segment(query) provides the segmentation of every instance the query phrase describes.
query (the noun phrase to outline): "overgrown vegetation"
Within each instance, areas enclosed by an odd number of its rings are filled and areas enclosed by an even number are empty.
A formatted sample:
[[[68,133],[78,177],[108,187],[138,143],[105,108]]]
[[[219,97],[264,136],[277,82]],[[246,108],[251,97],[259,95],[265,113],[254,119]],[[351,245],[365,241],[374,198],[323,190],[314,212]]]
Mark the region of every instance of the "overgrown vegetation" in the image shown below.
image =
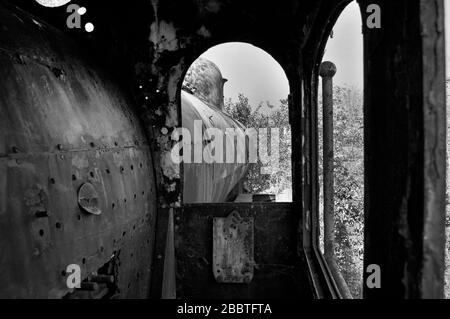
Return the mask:
[[[339,267],[349,287],[354,298],[362,298],[362,280],[364,245],[364,167],[363,122],[362,91],[354,88],[334,86],[334,103],[335,181],[335,211],[336,249],[335,253]],[[281,133],[279,172],[272,175],[260,175],[261,163],[255,164],[250,170],[247,186],[249,191],[253,193],[262,193],[266,192],[277,193],[291,187],[291,146],[290,129],[283,129]],[[238,120],[247,127],[260,127],[289,128],[287,100],[282,100],[278,106],[268,106],[271,111],[270,117],[266,112],[261,112],[263,104],[253,109],[247,98],[241,94],[235,103],[228,99],[224,110]],[[447,183],[446,250],[445,292],[446,298],[450,298],[450,183]],[[322,185],[322,114],[320,106],[318,111],[319,121],[319,184]],[[447,180],[450,181],[450,128],[447,132],[447,140],[449,144],[447,148]],[[450,79],[447,83],[447,125],[450,125]],[[321,204],[323,208],[323,193],[321,190]],[[318,106],[322,105],[320,96]]]
[[[279,129],[280,138],[279,149],[280,159],[278,165],[271,175],[261,174],[261,170],[265,165],[259,160],[257,164],[252,164],[248,173],[245,184],[248,191],[253,194],[264,193],[279,194],[288,189],[290,190],[292,181],[291,166],[291,135],[288,116],[288,105],[287,100],[281,100],[278,106],[260,103],[257,107],[253,107],[249,104],[249,100],[243,94],[239,94],[238,99],[235,103],[230,99],[226,101],[224,111],[239,121],[247,128],[275,128]],[[271,139],[270,130],[268,130],[268,142]]]
[[[362,96],[362,91],[354,88],[334,86],[333,98],[334,150],[334,171],[335,187],[334,192],[335,210],[335,254],[338,266],[354,298],[362,298],[362,287],[364,244],[364,139]],[[323,156],[322,146],[323,142],[322,111],[320,106],[318,111],[319,121],[319,184],[322,185],[322,164]],[[319,207],[323,208],[323,189],[321,188],[320,198],[322,203]],[[322,105],[321,96],[318,105]]]
[[[336,86],[334,90],[334,128],[335,150],[335,202],[336,256],[339,267],[348,284],[354,298],[361,298],[363,260],[363,234],[364,230],[363,209],[364,184],[363,179],[363,125],[362,96],[361,91],[356,89]],[[258,128],[265,127],[280,128],[280,162],[278,171],[271,175],[260,175],[262,165],[261,161],[251,167],[247,179],[247,187],[250,193],[271,193],[278,194],[291,187],[292,180],[291,171],[291,141],[287,100],[281,100],[278,106],[260,104],[256,107],[252,107],[246,97],[240,94],[236,103],[231,100],[226,101],[224,110],[247,127]],[[319,121],[319,172],[320,180],[318,184],[322,185],[322,128],[321,121]],[[319,119],[322,115],[321,109],[319,110]],[[319,106],[322,104],[319,97]],[[319,206],[323,207],[323,203]]]

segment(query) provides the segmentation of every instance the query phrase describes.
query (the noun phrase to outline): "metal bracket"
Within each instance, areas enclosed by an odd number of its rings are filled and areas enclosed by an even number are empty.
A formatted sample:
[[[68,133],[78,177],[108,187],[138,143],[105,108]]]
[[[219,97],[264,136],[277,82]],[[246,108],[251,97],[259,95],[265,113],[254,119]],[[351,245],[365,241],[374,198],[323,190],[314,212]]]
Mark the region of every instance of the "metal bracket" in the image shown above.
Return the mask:
[[[227,218],[213,218],[213,273],[215,278],[218,283],[250,283],[253,278],[254,272],[254,217],[248,217],[242,218],[237,211],[233,211]]]

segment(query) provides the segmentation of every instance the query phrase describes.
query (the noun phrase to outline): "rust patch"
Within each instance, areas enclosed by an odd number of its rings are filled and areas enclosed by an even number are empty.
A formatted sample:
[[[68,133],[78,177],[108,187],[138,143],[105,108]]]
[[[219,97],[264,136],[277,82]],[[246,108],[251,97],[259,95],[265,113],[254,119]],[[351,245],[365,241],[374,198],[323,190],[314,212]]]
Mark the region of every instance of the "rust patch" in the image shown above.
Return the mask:
[[[254,270],[254,217],[242,218],[237,211],[233,211],[227,218],[214,218],[213,223],[213,271],[216,281],[220,283],[250,283],[253,278]]]
[[[44,216],[48,216],[48,196],[42,187],[37,184],[34,188],[28,189],[25,193],[25,203],[30,209],[30,213],[34,214],[38,217]]]

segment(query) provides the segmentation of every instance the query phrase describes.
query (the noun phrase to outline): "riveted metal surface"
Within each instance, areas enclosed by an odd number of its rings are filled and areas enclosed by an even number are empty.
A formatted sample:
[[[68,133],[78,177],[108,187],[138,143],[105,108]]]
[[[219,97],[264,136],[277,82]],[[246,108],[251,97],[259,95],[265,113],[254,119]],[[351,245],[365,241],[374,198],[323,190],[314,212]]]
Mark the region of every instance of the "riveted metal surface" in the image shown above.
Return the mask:
[[[80,266],[83,280],[114,258],[118,265],[114,277],[119,297],[147,297],[149,292],[156,199],[152,159],[148,145],[127,100],[118,88],[99,71],[88,66],[84,59],[76,56],[77,49],[71,42],[43,23],[38,27],[29,16],[19,11],[12,13],[0,6],[0,19],[6,28],[0,28],[0,67],[3,77],[0,89],[0,209],[0,298],[59,298],[72,291],[66,285],[66,267],[72,263]],[[10,34],[23,35],[15,40]],[[91,198],[89,204],[79,198]]]
[[[182,180],[181,171],[167,159],[175,142],[165,135],[181,124],[179,89],[185,72],[192,61],[213,45],[233,41],[243,41],[256,45],[274,57],[287,73],[291,89],[289,102],[292,134],[293,199],[301,213],[297,245],[274,255],[282,261],[295,250],[304,251],[317,297],[333,296],[329,290],[323,262],[317,255],[318,209],[317,71],[333,25],[349,0],[330,0],[326,1],[292,0],[274,2],[193,0],[137,1],[126,5],[111,5],[104,0],[89,1],[89,12],[95,16],[96,32],[86,35],[83,30],[70,30],[65,27],[67,13],[63,10],[34,9],[72,35],[91,40],[90,54],[101,56],[111,70],[130,72],[124,79],[135,87],[135,96],[145,116],[147,133],[154,135],[152,140],[158,184],[158,200],[162,207],[177,207],[181,205]],[[443,0],[378,0],[382,15],[382,30],[364,28],[365,50],[365,90],[366,174],[366,243],[365,251],[366,265],[376,263],[383,268],[382,288],[366,291],[366,297],[440,297],[442,293],[444,263],[445,149],[445,88]],[[0,31],[1,47],[18,66],[26,64],[30,57],[62,81],[79,70],[79,64],[67,60],[78,47],[62,50],[60,43],[66,43],[63,37],[53,33],[51,43],[46,33],[35,33],[36,28],[48,28],[45,24],[38,25],[22,14],[0,15]],[[190,279],[180,270],[180,296],[224,296],[236,291],[236,296],[250,296],[249,291],[260,292],[264,287],[252,284],[247,290],[230,287],[241,285],[209,286],[214,279],[207,264],[210,253],[210,221],[205,210],[215,207],[199,207],[203,215],[188,210],[178,231],[177,244],[183,247],[196,246],[198,251],[179,250],[178,268],[185,269],[192,263],[196,268]],[[23,147],[47,146],[35,132],[42,122],[37,120],[34,125],[26,125],[23,136],[0,135],[0,156],[23,153]],[[0,221],[11,228],[19,224],[7,205],[8,191],[10,180],[16,177],[6,175],[13,169],[15,157],[11,155],[9,164],[0,164]],[[36,210],[35,216],[41,221],[55,213],[44,209],[54,200],[49,196],[46,178],[44,185],[31,185],[19,200],[25,201]],[[1,135],[5,126],[21,126],[20,121],[3,112],[0,116]],[[264,282],[279,275],[273,267],[265,265],[265,271],[254,273]],[[2,85],[10,84],[12,71],[1,63]],[[8,0],[27,9],[40,6],[30,0]],[[48,94],[45,90],[33,91],[35,102],[44,109],[46,104],[38,100],[41,94]],[[94,114],[97,103],[81,103],[80,109],[91,109]],[[0,250],[0,266],[4,265],[3,258],[9,258],[10,250]],[[66,122],[60,124],[73,132],[78,127]],[[373,1],[359,0],[362,11]],[[86,143],[80,143],[75,149],[86,150]],[[22,28],[11,27],[11,18]],[[80,101],[85,100],[79,90],[75,89]],[[63,107],[56,113],[47,112],[48,117],[63,112]],[[283,236],[282,224],[274,223]],[[221,218],[230,212],[220,209]],[[125,147],[125,140],[119,140],[119,147]],[[255,236],[267,234],[256,229]],[[20,79],[12,82],[19,86],[23,85]],[[290,291],[284,288],[277,297]],[[275,295],[275,291],[266,286],[267,291]],[[29,144],[26,135],[34,136]],[[120,184],[120,179],[114,179],[114,185]],[[81,87],[71,80],[72,87]],[[121,134],[111,133],[107,135],[117,137]],[[258,245],[254,257],[258,258]],[[103,138],[97,135],[96,143]]]

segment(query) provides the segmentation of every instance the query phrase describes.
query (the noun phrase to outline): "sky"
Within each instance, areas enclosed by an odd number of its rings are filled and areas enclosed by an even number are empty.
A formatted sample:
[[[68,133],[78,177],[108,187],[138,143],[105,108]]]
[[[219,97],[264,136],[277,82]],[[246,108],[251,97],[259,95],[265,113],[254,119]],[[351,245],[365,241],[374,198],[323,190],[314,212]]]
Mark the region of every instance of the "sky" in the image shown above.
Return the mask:
[[[289,86],[288,81],[283,69],[273,57],[263,50],[250,44],[239,42],[231,42],[212,47],[201,56],[210,60],[216,64],[221,71],[223,77],[229,80],[224,87],[224,93],[225,99],[231,98],[236,100],[239,93],[243,93],[249,100],[250,104],[255,106],[262,102],[268,101],[272,104],[277,104],[280,99],[286,99],[289,93]]]
[[[289,93],[289,84],[284,71],[275,59],[266,52],[250,44],[239,42],[232,42],[214,46],[201,56],[208,59],[217,65],[221,71],[224,78],[229,79],[224,88],[225,99],[229,98],[236,100],[239,93],[242,93],[249,98],[251,105],[257,105],[261,102],[269,102],[277,106],[279,99],[286,99]],[[362,88],[363,78],[363,55],[360,11],[356,2],[352,2],[341,15],[334,29],[334,37],[328,40],[324,60],[329,60],[337,65],[338,71],[335,77],[335,83],[341,85],[345,84]]]
[[[333,29],[333,37],[328,39],[323,60],[333,62],[337,68],[337,72],[334,78],[335,85],[346,85],[363,89],[363,39],[360,9],[357,3],[353,0],[344,10],[338,19]]]

